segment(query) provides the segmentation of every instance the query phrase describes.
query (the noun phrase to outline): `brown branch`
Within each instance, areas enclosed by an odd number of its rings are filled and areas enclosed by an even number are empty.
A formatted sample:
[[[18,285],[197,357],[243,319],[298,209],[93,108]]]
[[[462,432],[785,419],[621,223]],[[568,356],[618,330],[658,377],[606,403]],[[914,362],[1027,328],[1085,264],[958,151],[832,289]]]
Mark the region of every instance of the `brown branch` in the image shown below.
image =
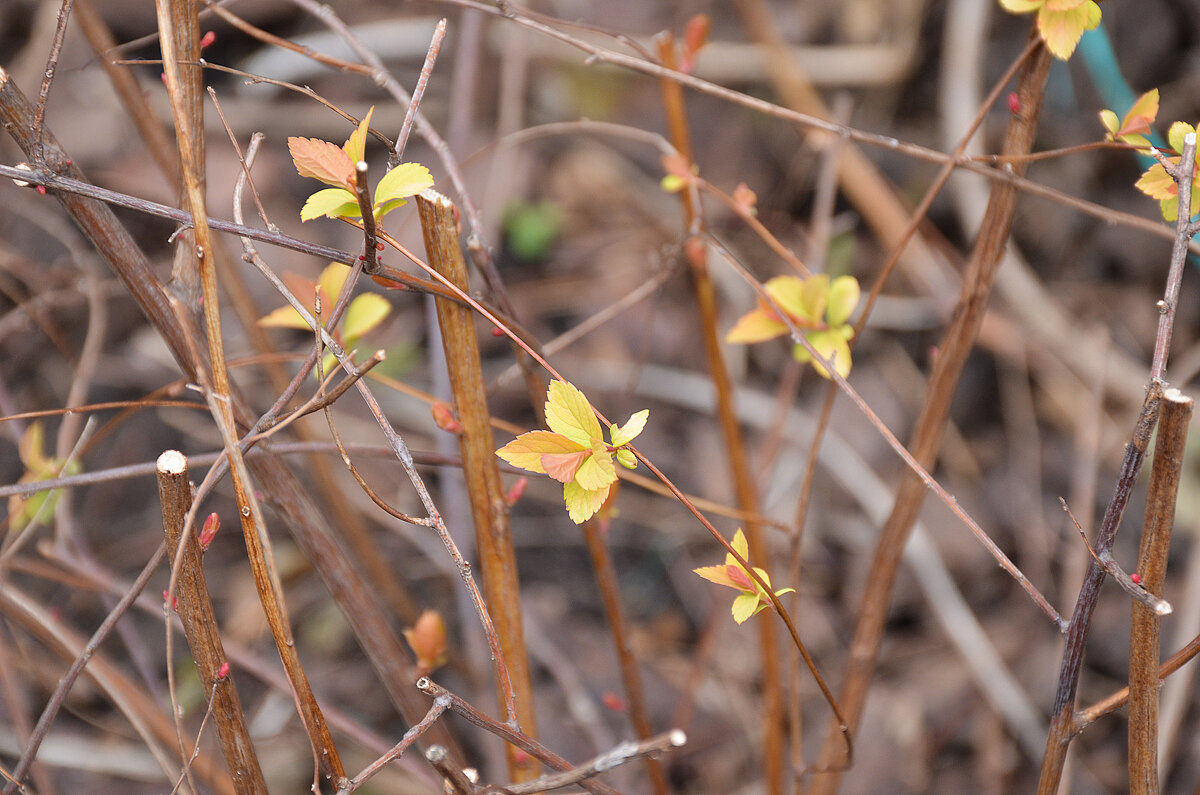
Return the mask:
[[[236,792],[248,795],[265,792],[266,786],[237,691],[231,674],[219,671],[228,660],[219,633],[216,617],[203,568],[200,545],[194,533],[183,535],[184,524],[191,502],[187,460],[180,452],[171,450],[163,453],[156,462],[164,531],[170,548],[176,551],[181,543],[185,546],[179,585],[178,615],[182,621],[202,685],[214,687],[211,710],[215,717],[218,735],[228,770]]]
[[[1163,394],[1137,568],[1143,587],[1152,594],[1161,595],[1164,583],[1188,427],[1194,402],[1174,388]],[[1128,766],[1131,793],[1149,795],[1159,792],[1158,748],[1158,720],[1160,616],[1139,602],[1132,605],[1129,675]]]
[[[458,303],[438,299],[437,312],[456,415],[463,429],[458,438],[475,530],[477,548],[489,615],[495,627],[494,635],[486,625],[495,658],[493,664],[497,688],[507,720],[516,722],[530,736],[536,736],[532,683],[524,639],[516,554],[512,542],[508,505],[500,479],[475,328],[475,314]],[[416,197],[429,265],[465,292],[468,288],[467,268],[459,241],[455,207],[448,199],[430,188]],[[523,781],[536,777],[538,772],[509,754],[509,773],[514,780]]]
[[[982,322],[996,271],[1002,257],[1015,207],[1016,192],[1012,187],[996,184],[993,188],[988,210],[966,272],[956,314],[939,347],[939,353],[927,387],[926,400],[917,419],[908,448],[914,458],[926,471],[934,464],[952,400]],[[875,550],[849,656],[840,701],[855,728],[861,718],[874,672],[901,554],[926,494],[926,482],[911,469],[906,470],[891,512],[883,527]],[[1003,148],[1006,153],[1027,152],[1032,146],[1044,85],[1052,57],[1041,45],[1022,68],[1018,90],[1023,111],[1011,119]],[[841,775],[835,769],[843,761],[838,728],[831,724],[817,764],[818,771],[813,780],[813,793],[827,795],[837,789]]]

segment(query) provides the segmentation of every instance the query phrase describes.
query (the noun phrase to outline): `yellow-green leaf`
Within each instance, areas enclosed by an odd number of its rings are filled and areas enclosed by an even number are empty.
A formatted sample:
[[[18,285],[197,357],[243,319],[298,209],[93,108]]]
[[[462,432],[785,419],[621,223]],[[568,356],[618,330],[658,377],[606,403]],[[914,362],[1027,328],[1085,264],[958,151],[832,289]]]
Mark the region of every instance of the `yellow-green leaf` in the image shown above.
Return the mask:
[[[1195,132],[1193,126],[1181,121],[1175,121],[1168,130],[1168,141],[1173,150],[1178,153],[1182,152],[1184,145],[1184,139],[1187,133]]]
[[[810,325],[823,321],[829,296],[830,282],[828,275],[824,274],[818,274],[804,281],[801,290],[802,312],[798,313],[799,318],[810,321]]]
[[[1099,117],[1102,124],[1108,132],[1109,141],[1115,139],[1120,128],[1120,122],[1114,111],[1104,109],[1099,112]]]
[[[606,488],[617,479],[612,459],[603,442],[597,440],[592,443],[592,455],[582,462],[575,474],[574,480],[582,489],[591,490]]]
[[[794,319],[806,323],[816,319],[816,317],[808,314],[805,299],[805,282],[797,277],[791,276],[779,276],[768,280],[764,285],[765,291],[785,313]]]
[[[852,276],[844,275],[835,278],[830,286],[828,304],[826,311],[826,318],[829,325],[834,326],[840,326],[848,321],[860,298],[860,289],[858,281]]]
[[[743,623],[755,614],[761,609],[761,602],[758,594],[742,593],[735,598],[732,607],[732,615],[735,621],[739,624]]]
[[[1068,59],[1073,52],[1085,30],[1094,29],[1100,23],[1101,13],[1099,6],[1092,0],[1086,0],[1082,3],[1066,10],[1052,10],[1048,4],[1039,11],[1038,20],[1038,29],[1049,51],[1062,61]]]
[[[616,461],[626,468],[634,470],[637,466],[637,459],[631,451],[625,448],[616,450],[615,455]]]
[[[805,337],[817,352],[825,359],[834,358],[834,366],[838,373],[844,378],[849,375],[851,368],[851,356],[847,339],[839,328],[829,330],[806,333]],[[794,348],[794,357],[801,363],[810,362],[817,373],[823,377],[830,378],[826,367],[812,357],[804,346],[797,344]]]
[[[583,393],[570,383],[554,379],[548,386],[548,398],[545,406],[546,420],[551,430],[564,436],[585,448],[590,448],[594,440],[603,439],[599,423],[589,403]]]
[[[389,202],[414,195],[434,184],[434,180],[426,167],[417,163],[408,162],[399,164],[386,173],[377,185],[374,196],[374,204],[377,215],[380,209]]]
[[[1028,13],[1039,9],[1043,4],[1045,0],[1000,0],[1002,7],[1011,13],[1018,14]]]
[[[342,330],[346,347],[353,347],[356,341],[380,324],[389,314],[391,310],[391,304],[382,296],[376,293],[364,293],[355,297],[347,308],[342,325]]]
[[[1162,164],[1156,162],[1143,174],[1135,184],[1138,189],[1152,198],[1164,200],[1174,193],[1177,195],[1177,186],[1174,180],[1166,171]]]
[[[408,203],[406,199],[391,199],[375,207],[373,211],[377,221],[381,219],[389,213],[396,209],[405,205]]]
[[[328,188],[316,192],[309,196],[302,208],[300,219],[304,222],[323,216],[330,217],[346,217],[355,218],[361,215],[355,194],[343,188]]]
[[[611,488],[611,484],[595,490],[585,490],[575,481],[564,484],[564,499],[570,518],[577,524],[581,524],[600,510],[608,496]]]
[[[365,159],[365,141],[375,106],[371,106],[368,112],[342,147],[353,165]]]

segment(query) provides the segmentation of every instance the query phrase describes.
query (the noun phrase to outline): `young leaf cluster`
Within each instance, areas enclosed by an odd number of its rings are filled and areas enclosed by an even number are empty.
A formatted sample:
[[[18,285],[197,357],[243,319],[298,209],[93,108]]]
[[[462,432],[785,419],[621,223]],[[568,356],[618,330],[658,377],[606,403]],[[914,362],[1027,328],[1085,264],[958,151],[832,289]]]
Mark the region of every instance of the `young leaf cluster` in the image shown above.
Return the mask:
[[[534,472],[546,474],[564,484],[564,501],[571,519],[579,525],[596,514],[607,499],[617,478],[614,461],[629,469],[636,468],[636,457],[625,447],[644,429],[649,411],[644,410],[634,413],[623,426],[610,425],[608,444],[604,440],[602,430],[593,410],[583,393],[570,383],[556,380],[549,384],[544,412],[550,431],[536,430],[522,434],[496,452],[498,456],[511,465]]]
[[[832,358],[834,367],[842,377],[847,377],[851,369],[851,355],[848,342],[855,333],[849,319],[860,298],[860,286],[853,276],[840,276],[832,280],[824,273],[805,279],[793,276],[774,277],[763,285],[767,294],[801,332],[805,338],[824,359]],[[732,343],[756,343],[789,333],[789,329],[772,305],[760,298],[758,307],[740,318],[726,336],[726,341]],[[829,374],[824,365],[812,357],[804,346],[797,343],[792,352],[800,363],[810,362],[819,375],[828,378]]]
[[[339,327],[330,331],[331,336],[348,351],[352,350],[362,337],[382,323],[391,312],[391,304],[377,293],[362,293],[354,298],[347,307]],[[311,314],[315,317],[315,300],[319,292],[322,312],[327,313],[331,310],[349,275],[349,267],[337,262],[333,262],[323,270],[316,282],[293,273],[283,273],[282,279],[294,295],[307,306]],[[313,328],[294,307],[288,305],[272,311],[258,321],[259,326],[298,329],[312,332]],[[323,372],[329,372],[336,364],[336,358],[329,352],[323,361]]]
[[[1001,7],[1014,14],[1037,13],[1037,23],[1039,34],[1052,54],[1062,60],[1068,59],[1072,54],[1084,32],[1096,28],[1101,21],[1101,9],[1094,0],[1000,0]]]
[[[747,569],[731,554],[727,553],[724,565],[700,567],[692,571],[711,582],[731,588],[739,592],[732,605],[732,616],[739,625],[771,604],[766,592],[750,575]],[[731,545],[745,560],[749,560],[748,544],[740,527],[731,541]],[[766,571],[758,567],[752,568],[769,588],[770,580]],[[784,588],[773,591],[776,597],[795,591],[791,588]]]
[[[340,148],[331,142],[310,138],[290,137],[287,143],[299,176],[313,178],[331,186],[310,195],[301,210],[301,220],[305,222],[318,217],[358,219],[362,215],[356,195],[356,164],[364,160],[366,137],[374,107]],[[376,222],[393,210],[407,203],[407,198],[433,185],[433,180],[426,166],[410,162],[397,165],[385,174],[374,190],[372,211]]]
[[[26,470],[17,483],[29,483],[56,478],[62,474],[71,475],[78,474],[81,470],[80,462],[73,460],[64,467],[62,460],[48,456],[44,452],[45,437],[42,424],[37,421],[30,424],[22,436],[18,448],[18,455]],[[9,498],[9,523],[15,526],[37,519],[44,523],[52,519],[59,494],[57,491],[41,491],[27,497],[16,495]]]

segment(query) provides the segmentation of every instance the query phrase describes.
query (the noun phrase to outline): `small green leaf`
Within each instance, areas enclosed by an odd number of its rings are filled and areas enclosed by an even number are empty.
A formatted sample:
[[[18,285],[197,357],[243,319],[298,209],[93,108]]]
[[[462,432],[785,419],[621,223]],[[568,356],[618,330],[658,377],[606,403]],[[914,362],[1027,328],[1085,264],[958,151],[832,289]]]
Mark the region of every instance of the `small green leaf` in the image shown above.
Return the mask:
[[[616,451],[615,456],[617,462],[626,468],[634,470],[637,466],[637,459],[631,451],[625,448],[621,448]]]
[[[374,196],[374,203],[377,214],[381,208],[389,202],[412,196],[433,185],[434,181],[428,169],[421,164],[409,162],[399,164],[386,173],[377,185]]]
[[[341,217],[360,218],[359,206],[354,194],[344,188],[328,188],[316,192],[309,196],[302,208],[301,215],[302,223],[323,216],[332,218]]]
[[[649,410],[645,409],[632,414],[624,426],[618,428],[615,424],[609,428],[613,447],[620,447],[627,444],[639,435],[645,427],[648,418]]]

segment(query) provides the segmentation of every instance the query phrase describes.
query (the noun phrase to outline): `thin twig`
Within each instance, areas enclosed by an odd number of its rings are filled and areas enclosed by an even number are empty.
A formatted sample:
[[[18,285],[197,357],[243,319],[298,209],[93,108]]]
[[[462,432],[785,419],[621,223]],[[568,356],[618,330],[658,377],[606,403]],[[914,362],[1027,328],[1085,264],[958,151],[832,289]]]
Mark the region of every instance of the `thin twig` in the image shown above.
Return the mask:
[[[428,676],[419,678],[415,685],[418,690],[433,698],[446,697],[450,698],[450,710],[464,719],[524,751],[552,769],[562,771],[569,770],[572,766],[568,761],[549,750],[532,738],[504,723],[495,720],[478,710],[465,700],[434,682]],[[585,789],[597,795],[619,795],[614,789],[595,781],[585,780],[578,783]]]
[[[447,20],[443,17],[436,25],[423,65],[406,111],[404,119],[394,147],[389,156],[389,169],[400,164],[408,141],[416,114],[423,96],[446,34]]]

